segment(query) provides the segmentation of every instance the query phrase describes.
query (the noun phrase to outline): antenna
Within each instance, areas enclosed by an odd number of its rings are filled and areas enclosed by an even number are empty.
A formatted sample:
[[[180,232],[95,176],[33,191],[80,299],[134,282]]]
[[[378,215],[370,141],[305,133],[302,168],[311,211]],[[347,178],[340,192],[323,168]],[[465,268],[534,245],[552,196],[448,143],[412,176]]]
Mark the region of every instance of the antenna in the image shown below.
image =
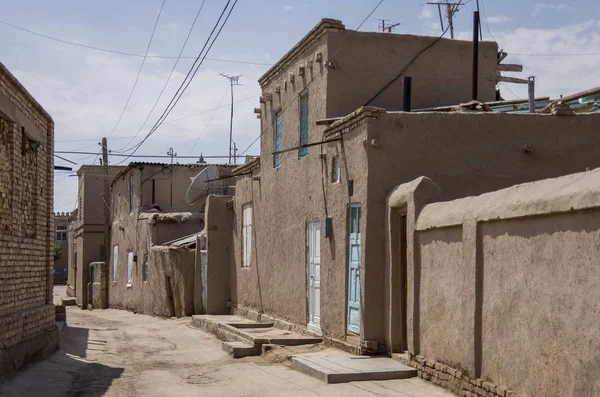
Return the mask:
[[[453,18],[454,14],[458,11],[458,7],[463,4],[460,2],[457,3],[446,0],[443,2],[427,2],[427,4],[432,5],[437,5],[438,9],[439,16],[441,28],[442,31],[445,31],[441,8],[442,6],[446,6],[446,15],[449,25],[452,40],[454,37],[454,29]]]
[[[218,194],[222,193],[222,184],[216,183],[219,177],[219,170],[217,166],[212,165],[205,168],[199,173],[195,177],[191,178],[191,182],[186,194],[186,203],[191,207],[206,199],[209,194]]]
[[[235,155],[232,151],[233,147],[232,131],[233,119],[234,110],[233,87],[235,85],[239,85],[239,78],[243,76],[241,75],[232,76],[221,73],[219,75],[229,80],[231,89],[231,109],[230,122],[229,145],[229,156],[228,163],[231,164],[233,159],[235,162]]]
[[[379,19],[380,22],[378,26],[381,31],[384,32],[392,33],[393,29],[398,26],[402,25],[403,24],[397,22],[393,22],[390,20],[383,19]]]

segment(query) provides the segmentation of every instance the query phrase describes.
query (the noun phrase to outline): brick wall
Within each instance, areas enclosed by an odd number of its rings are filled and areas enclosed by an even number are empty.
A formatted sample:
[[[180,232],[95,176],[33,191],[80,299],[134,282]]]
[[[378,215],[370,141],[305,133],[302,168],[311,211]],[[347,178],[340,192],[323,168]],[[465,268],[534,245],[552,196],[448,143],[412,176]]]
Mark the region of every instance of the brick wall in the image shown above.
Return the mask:
[[[52,208],[53,178],[53,122],[51,118],[16,79],[0,63],[0,325],[0,372],[18,367],[28,358],[23,356],[29,348],[15,348],[55,327],[52,293],[53,259],[52,251],[54,230]]]

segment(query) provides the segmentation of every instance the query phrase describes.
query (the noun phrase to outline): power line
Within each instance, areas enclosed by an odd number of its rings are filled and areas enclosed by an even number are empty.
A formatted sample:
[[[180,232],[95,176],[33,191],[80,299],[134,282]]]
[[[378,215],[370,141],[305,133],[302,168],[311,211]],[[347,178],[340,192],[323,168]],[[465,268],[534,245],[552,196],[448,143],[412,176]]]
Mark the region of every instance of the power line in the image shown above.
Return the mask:
[[[221,99],[217,108],[215,108],[213,113],[207,123],[203,129],[200,133],[197,139],[192,147],[188,153],[189,154],[193,151],[199,141],[207,128],[212,121],[217,112],[221,108],[221,104],[227,94],[228,90],[225,90],[225,91]]]
[[[385,0],[380,0],[367,16],[363,20],[359,25],[333,54],[328,61],[332,61],[346,44],[350,41],[356,32],[358,32],[367,20],[371,17],[384,1]],[[257,138],[243,151],[241,153],[239,157],[244,155],[262,136],[271,126],[266,126],[261,132]],[[281,110],[281,114],[285,113],[295,102],[295,100],[299,98],[302,93],[303,92],[299,92],[296,96],[286,107]],[[306,85],[304,89],[308,88],[315,80],[319,76],[323,73],[324,67],[317,73],[316,73]]]
[[[180,117],[182,118],[173,119],[166,121],[163,122],[163,124],[168,124],[172,123],[193,117],[204,114],[227,107],[231,106],[229,105],[225,105],[221,106],[219,105],[218,107],[206,110],[186,116]],[[255,95],[235,102],[233,103],[236,104],[260,97],[257,95]],[[226,96],[226,91],[225,94]]]
[[[487,17],[486,15],[484,1],[482,0],[481,5],[481,7],[485,22],[487,30],[494,41],[497,42],[496,38],[495,38],[490,29]]]
[[[438,37],[431,43],[424,48],[412,58],[410,62],[405,65],[396,76],[385,85],[370,99],[363,106],[367,106],[382,93],[390,86],[398,80],[412,65],[420,56],[440,41],[450,28],[450,23],[448,25],[439,37]],[[462,0],[456,4],[456,9],[461,6]]]
[[[61,39],[43,34],[21,27],[9,23],[4,21],[0,20],[0,24],[38,36],[47,39],[59,42],[65,44],[89,49],[102,52],[115,54],[124,56],[144,58],[173,59],[179,58],[186,59],[195,59],[195,56],[173,56],[151,55],[147,55],[107,49],[95,46],[87,45]],[[210,61],[230,63],[243,64],[262,66],[272,66],[272,63],[256,62],[226,59],[212,58],[206,58],[206,60]]]
[[[154,37],[157,26],[165,4],[166,0],[163,0],[151,34],[147,47],[135,80],[132,88],[127,100],[121,113],[114,127],[108,137],[109,139],[117,128],[121,121],[123,116],[126,111],[133,94],[136,87],[144,65]]]
[[[143,158],[172,158],[168,155],[144,155],[136,154],[138,155],[130,154],[108,153],[109,156],[118,157],[125,157],[130,158],[128,157]],[[55,151],[55,153],[62,154],[77,154],[92,155],[96,156],[98,153],[93,152],[69,151]],[[230,155],[203,155],[204,158],[228,158]],[[193,156],[187,155],[185,156],[176,156],[179,158],[183,158],[198,159],[200,156]],[[238,155],[235,157],[245,157],[242,155]]]
[[[135,135],[128,143],[124,145],[124,147],[128,146],[139,134],[143,128],[146,124],[157,105],[165,90],[166,89],[171,78],[186,46],[193,30],[197,20],[202,10],[206,0],[203,0],[197,13],[189,30],[185,40],[182,46],[178,56],[168,76],[165,83],[154,104],[152,108],[146,117],[143,123],[138,130]]]
[[[192,66],[186,77],[177,91],[163,112],[161,116],[143,139],[135,147],[134,145],[132,154],[136,152],[151,135],[160,127],[162,123],[168,116],[173,109],[177,104],[189,86],[210,50],[226,24],[238,0],[235,0],[222,24],[212,40],[208,48],[206,48],[212,36],[217,28],[231,1],[232,0],[228,0],[223,10],[200,52],[197,59]],[[204,51],[204,56],[201,61],[200,59]],[[191,73],[191,77],[187,78]],[[196,65],[199,59],[200,62]]]

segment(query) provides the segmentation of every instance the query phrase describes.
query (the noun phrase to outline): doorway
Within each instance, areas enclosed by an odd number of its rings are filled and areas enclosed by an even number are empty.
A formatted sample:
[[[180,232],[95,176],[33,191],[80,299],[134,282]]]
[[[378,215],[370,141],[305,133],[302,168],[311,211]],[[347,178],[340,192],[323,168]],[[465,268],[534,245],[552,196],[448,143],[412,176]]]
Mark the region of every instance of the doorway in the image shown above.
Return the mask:
[[[349,234],[348,273],[348,291],[347,314],[347,332],[355,334],[359,334],[361,317],[360,308],[360,301],[361,297],[360,288],[361,237],[360,229],[361,215],[361,208],[360,204],[351,204],[349,214]]]
[[[307,229],[307,261],[308,313],[308,321],[307,328],[314,332],[321,333],[320,322],[320,267],[321,263],[320,254],[320,221],[308,222]]]

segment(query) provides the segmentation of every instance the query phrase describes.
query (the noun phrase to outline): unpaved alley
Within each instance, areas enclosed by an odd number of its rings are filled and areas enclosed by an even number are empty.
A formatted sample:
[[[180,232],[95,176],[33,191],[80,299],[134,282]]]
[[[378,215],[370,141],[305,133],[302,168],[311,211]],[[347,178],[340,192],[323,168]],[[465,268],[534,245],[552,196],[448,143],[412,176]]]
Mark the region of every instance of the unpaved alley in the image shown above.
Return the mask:
[[[212,336],[192,327],[190,319],[162,319],[114,309],[105,310],[83,311],[76,307],[67,307],[67,325],[63,331],[60,350],[46,360],[39,362],[20,372],[15,378],[3,379],[0,391],[2,397],[31,397],[43,395],[47,397],[66,397],[202,396],[447,396],[452,394],[418,379],[377,382],[356,382],[345,384],[329,385],[292,370],[286,364],[286,351],[278,351],[265,357],[234,359],[221,350],[221,342]]]

